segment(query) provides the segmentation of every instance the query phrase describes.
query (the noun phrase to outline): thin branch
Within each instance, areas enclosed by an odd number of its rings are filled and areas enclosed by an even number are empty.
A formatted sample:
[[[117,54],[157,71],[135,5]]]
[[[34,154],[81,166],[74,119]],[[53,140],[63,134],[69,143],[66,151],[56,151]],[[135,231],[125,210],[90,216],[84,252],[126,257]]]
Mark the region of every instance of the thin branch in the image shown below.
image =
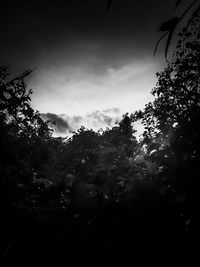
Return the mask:
[[[32,69],[29,69],[23,72],[21,75],[14,78],[10,81],[6,84],[8,85],[14,83],[15,81],[23,79],[29,75],[34,71],[36,71],[34,70],[38,68],[36,67]]]

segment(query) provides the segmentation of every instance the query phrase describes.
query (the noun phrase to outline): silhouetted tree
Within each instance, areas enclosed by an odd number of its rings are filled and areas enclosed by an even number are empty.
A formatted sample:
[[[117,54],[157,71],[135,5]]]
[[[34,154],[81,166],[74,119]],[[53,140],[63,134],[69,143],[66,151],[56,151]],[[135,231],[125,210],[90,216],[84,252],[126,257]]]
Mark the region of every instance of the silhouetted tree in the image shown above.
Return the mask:
[[[93,201],[97,202],[100,195],[104,203],[112,202],[118,202],[123,198],[130,193],[133,188],[134,181],[143,175],[146,171],[142,171],[147,167],[141,164],[136,160],[136,156],[140,153],[138,144],[134,134],[132,117],[127,114],[125,114],[119,122],[113,128],[100,132],[95,132],[92,130],[88,130],[83,127],[73,134],[72,138],[67,141],[66,146],[61,157],[63,164],[62,172],[63,178],[70,186],[73,195],[72,198],[72,202],[74,196],[81,206],[85,206],[83,205],[91,206]]]
[[[18,194],[18,199],[20,195],[16,192],[22,192],[25,185],[30,184],[34,177],[36,172],[38,172],[42,167],[48,156],[47,147],[47,143],[51,135],[51,130],[48,122],[44,122],[41,118],[39,112],[33,110],[30,104],[30,96],[32,91],[27,89],[27,85],[24,79],[31,73],[31,69],[18,76],[10,80],[9,79],[9,75],[8,68],[3,65],[0,69],[0,112],[1,128],[0,132],[1,152],[1,164],[0,169],[1,175],[1,183],[4,194],[7,193],[7,196],[16,198],[13,194]]]
[[[147,144],[147,152],[149,156],[157,165],[157,172],[156,176],[160,184],[160,190],[167,194],[171,194],[174,201],[180,201],[186,217],[192,219],[197,217],[194,207],[198,208],[198,195],[200,183],[198,177],[200,153],[199,145],[200,139],[200,82],[199,78],[200,50],[199,30],[198,19],[190,24],[187,30],[184,29],[179,36],[180,40],[178,44],[175,61],[168,64],[164,71],[157,74],[158,80],[156,87],[152,90],[152,94],[156,97],[154,101],[146,105],[142,119],[145,126],[144,138],[143,142]]]

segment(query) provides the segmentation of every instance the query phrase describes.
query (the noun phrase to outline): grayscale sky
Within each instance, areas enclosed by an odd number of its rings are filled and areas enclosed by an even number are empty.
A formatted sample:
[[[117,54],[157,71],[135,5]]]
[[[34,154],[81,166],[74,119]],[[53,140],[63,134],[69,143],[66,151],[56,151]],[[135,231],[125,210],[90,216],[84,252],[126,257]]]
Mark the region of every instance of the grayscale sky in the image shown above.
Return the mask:
[[[0,62],[10,67],[11,73],[18,74],[27,69],[37,67],[28,80],[28,84],[33,90],[32,103],[34,108],[39,110],[45,118],[54,119],[57,123],[57,134],[64,134],[69,129],[76,129],[82,125],[96,129],[107,126],[113,126],[116,119],[126,112],[133,112],[137,109],[142,108],[151,98],[150,91],[156,83],[156,72],[161,70],[165,64],[162,44],[155,58],[153,56],[154,48],[160,34],[157,30],[162,22],[169,19],[173,16],[174,0],[145,0],[141,1],[127,0],[114,0],[108,12],[105,12],[106,0],[70,0],[68,1],[54,1],[44,2],[40,1],[15,2],[2,5],[1,11],[4,15],[0,17],[1,25]]]

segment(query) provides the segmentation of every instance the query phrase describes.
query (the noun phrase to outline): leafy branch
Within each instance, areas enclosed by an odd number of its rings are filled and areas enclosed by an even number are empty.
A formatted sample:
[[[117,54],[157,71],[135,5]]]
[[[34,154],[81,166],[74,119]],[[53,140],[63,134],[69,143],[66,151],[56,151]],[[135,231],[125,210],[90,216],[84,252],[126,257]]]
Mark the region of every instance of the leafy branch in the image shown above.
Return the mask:
[[[190,3],[190,4],[185,10],[180,17],[174,17],[171,19],[161,24],[159,31],[164,32],[164,33],[159,39],[156,44],[154,52],[154,57],[157,51],[158,47],[158,46],[163,38],[168,35],[166,44],[165,49],[165,57],[167,61],[167,56],[168,52],[172,39],[174,32],[177,27],[186,15],[191,9],[198,0],[195,0]],[[186,28],[188,28],[189,24],[198,13],[200,9],[200,4],[195,10],[191,16]],[[174,10],[180,5],[183,0],[177,0],[175,5]]]

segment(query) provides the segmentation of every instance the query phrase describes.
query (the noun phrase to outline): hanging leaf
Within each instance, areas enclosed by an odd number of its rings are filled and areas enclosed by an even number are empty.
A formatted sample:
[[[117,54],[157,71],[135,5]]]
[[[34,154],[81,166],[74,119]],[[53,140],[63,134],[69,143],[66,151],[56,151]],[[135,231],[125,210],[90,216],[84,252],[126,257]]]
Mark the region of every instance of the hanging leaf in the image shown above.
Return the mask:
[[[191,4],[187,7],[181,16],[182,17],[175,17],[170,20],[165,22],[160,26],[159,31],[166,32],[158,41],[156,45],[155,51],[154,52],[154,56],[155,54],[158,46],[160,42],[164,37],[167,33],[168,35],[169,33],[165,50],[165,57],[167,57],[168,50],[170,45],[171,41],[174,31],[179,23],[180,23],[185,16],[193,6],[198,0],[193,0]],[[197,14],[200,10],[200,6],[197,7],[191,17],[190,22]],[[181,0],[177,0],[175,6],[176,7],[183,1]],[[185,29],[186,32],[188,26],[188,24]],[[184,33],[184,30],[183,31]]]
[[[105,9],[106,13],[109,9],[112,3],[112,0],[108,0],[106,5]]]
[[[157,51],[158,46],[161,41],[168,33],[169,32],[165,32],[159,39],[156,44],[154,52],[154,57]]]
[[[177,24],[179,21],[179,17],[175,17],[163,23],[162,24],[159,29],[159,31],[170,31],[175,28]]]
[[[157,43],[154,51],[154,55],[156,54],[157,48],[161,40],[168,34],[167,45],[166,43],[165,53],[165,57],[167,60],[167,54],[168,50],[173,34],[174,31],[179,21],[179,17],[174,17],[174,18],[168,21],[163,23],[160,28],[159,31],[163,31],[165,32],[160,38]]]

